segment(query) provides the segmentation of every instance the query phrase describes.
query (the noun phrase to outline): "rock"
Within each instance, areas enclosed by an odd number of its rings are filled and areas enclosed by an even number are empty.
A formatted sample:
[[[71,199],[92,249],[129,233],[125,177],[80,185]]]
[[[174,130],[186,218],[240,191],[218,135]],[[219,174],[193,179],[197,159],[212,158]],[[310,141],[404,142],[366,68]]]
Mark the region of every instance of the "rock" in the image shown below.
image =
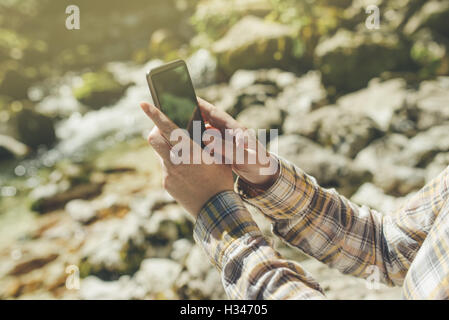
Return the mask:
[[[449,3],[445,1],[426,1],[426,3],[422,6],[421,10],[416,13],[407,23],[404,28],[404,32],[409,35],[414,33],[419,30],[423,28],[428,28],[435,32],[436,32],[449,38]]]
[[[223,38],[216,42],[213,46],[213,51],[217,56],[219,68],[228,76],[232,75],[236,70],[243,69],[254,69],[264,67],[286,67],[288,62],[292,60],[292,51],[293,41],[291,28],[287,26],[271,22],[267,22],[259,18],[252,16],[246,16],[232,27]]]
[[[326,101],[327,93],[321,83],[321,74],[317,71],[309,71],[307,74],[299,78],[294,77],[294,75],[289,73],[281,74],[277,77],[276,82],[278,86],[284,90],[273,100],[266,104],[271,104],[291,115],[298,117],[312,110],[323,106]]]
[[[245,109],[238,115],[237,120],[240,124],[249,129],[255,129],[253,130],[262,129],[281,129],[282,124],[283,120],[283,116],[281,110],[277,108],[271,107],[256,106],[252,106]]]
[[[24,144],[20,142],[9,136],[4,135],[0,135],[0,159],[11,158],[9,157],[21,158],[25,157],[29,152],[29,148]]]
[[[275,153],[297,165],[307,173],[316,178],[318,183],[324,187],[334,187],[341,193],[346,196],[351,196],[363,183],[371,180],[372,176],[367,170],[362,168],[351,160],[343,156],[334,153],[330,150],[321,147],[312,141],[304,137],[297,135],[284,135],[270,143],[270,150]]]
[[[193,246],[192,242],[186,239],[179,239],[173,243],[173,249],[170,255],[170,258],[177,262],[183,265],[185,261],[191,251]]]
[[[78,199],[68,202],[65,207],[65,211],[75,220],[83,224],[87,224],[93,221],[97,216],[97,212],[96,210],[89,201]]]
[[[417,102],[416,102],[419,113],[419,117],[417,120],[417,128],[419,131],[423,131],[435,126],[441,125],[445,122],[449,121],[449,108],[445,107],[449,105],[449,77],[441,77],[436,80],[427,81],[423,81],[420,85],[418,92],[415,93]]]
[[[115,103],[122,97],[129,85],[123,85],[115,79],[112,73],[105,71],[95,73],[93,72],[86,73],[82,75],[83,84],[81,86],[74,89],[73,94],[78,101],[93,109],[100,109],[101,107],[111,105]]]
[[[437,40],[428,29],[423,29],[412,36],[413,42],[410,54],[413,60],[420,68],[419,75],[424,78],[429,78],[435,75],[446,75],[449,71],[449,57],[445,45]]]
[[[152,215],[153,211],[158,210],[169,204],[173,204],[175,201],[171,195],[165,190],[161,189],[162,190],[153,190],[146,196],[142,198],[134,198],[130,205],[132,211],[137,214],[144,218],[148,218]]]
[[[150,297],[157,299],[177,299],[177,296],[175,292],[175,283],[181,272],[182,266],[175,262],[167,259],[147,259],[142,262],[140,268],[134,277],[135,281],[145,289],[145,291],[149,293]]]
[[[152,57],[155,57],[167,60],[168,61],[173,60],[177,56],[176,51],[182,46],[182,42],[176,35],[172,30],[166,29],[159,29],[152,33],[149,46],[150,52]]]
[[[201,97],[227,112],[230,113],[234,112],[236,106],[238,102],[238,93],[226,84],[219,84],[213,85],[208,87],[197,90],[197,94]]]
[[[409,100],[408,96],[410,92],[406,88],[406,82],[401,79],[396,79],[380,82],[377,79],[370,82],[368,88],[363,89],[353,93],[344,96],[337,100],[337,104],[352,114],[360,113],[369,117],[375,121],[377,125],[382,131],[386,132],[393,126],[400,127],[400,122],[409,122],[409,114],[414,112],[415,106],[414,102]],[[402,117],[398,117],[404,110],[407,111]],[[411,123],[412,128],[408,130],[414,130],[414,124]]]
[[[220,275],[216,269],[210,268],[207,274],[204,278],[195,278],[191,276],[188,272],[183,272],[176,282],[177,292],[181,299],[209,300],[220,300],[227,299],[223,286]]]
[[[420,133],[410,140],[406,151],[400,157],[401,162],[409,166],[425,168],[434,158],[438,153],[445,152],[449,152],[449,139],[447,139],[449,128],[449,123],[447,123],[442,125],[433,127],[426,131]]]
[[[186,62],[188,66],[190,75],[195,88],[196,89],[208,86],[213,84],[216,82],[217,72],[217,62],[215,57],[208,50],[204,49],[199,49],[188,58]]]
[[[373,172],[374,179],[373,180],[374,184],[383,189],[385,193],[399,197],[401,196],[405,196],[424,187],[426,174],[424,169],[407,167],[407,166],[388,165],[382,167],[375,173]]]
[[[189,256],[188,256],[185,264],[186,268],[190,275],[194,277],[204,277],[208,272],[211,268],[211,265],[207,256],[203,251],[203,249],[198,246],[194,246],[190,252]]]
[[[371,183],[364,183],[359,189],[351,198],[351,201],[358,203],[360,205],[364,205],[376,210],[380,212],[385,214],[394,212],[399,206],[399,202],[397,198],[390,196],[385,194],[382,189],[378,187]]]
[[[384,34],[377,31],[369,31],[357,33],[344,30],[339,30],[335,35],[320,42],[316,49],[317,64],[322,74],[323,83],[332,95],[342,92],[351,92],[362,88],[373,78],[385,71],[394,71],[400,69],[407,64],[409,55],[406,47],[395,34]]]
[[[326,147],[330,147],[336,152],[351,158],[355,157],[357,153],[382,134],[380,130],[372,119],[363,114],[351,113],[336,106],[328,106],[298,117],[291,116],[287,118],[284,124],[284,132],[300,134]]]
[[[396,134],[391,134],[374,142],[358,154],[355,161],[358,165],[370,171],[374,177],[373,181],[375,185],[383,189],[384,192],[395,196],[404,196],[423,187],[425,183],[425,170],[418,168],[413,168],[412,161],[408,158],[413,157],[410,153],[410,141],[404,136]]]
[[[132,274],[138,270],[141,262],[145,257],[148,244],[145,239],[146,234],[144,229],[145,221],[141,219],[135,214],[128,214],[125,218],[121,219],[115,218],[97,222],[93,225],[89,235],[81,251],[80,272],[81,277],[86,277],[90,275],[94,275],[104,280],[117,280],[121,275]]]
[[[427,166],[426,171],[427,175],[426,178],[426,182],[430,182],[431,181],[435,178],[449,166],[449,154],[448,152],[446,153],[441,153],[437,154],[433,161]]]
[[[270,13],[272,9],[272,2],[265,0],[221,0],[205,1],[203,0],[198,3],[196,10],[192,18],[197,30],[200,33],[207,34],[210,38],[215,39],[219,38],[225,34],[229,30],[229,26],[232,25],[232,22],[249,15],[254,16],[263,17]]]
[[[26,145],[32,149],[36,149],[40,146],[51,146],[56,140],[55,130],[53,121],[51,118],[44,115],[31,109],[32,106],[24,105],[20,102],[14,102],[10,108],[14,110],[9,113],[9,120],[5,125],[0,128],[0,134],[8,136]]]
[[[80,299],[87,300],[121,300],[144,299],[146,292],[134,282],[132,280],[129,276],[122,276],[116,281],[104,281],[94,276],[90,276],[82,280],[79,293]]]
[[[86,183],[72,186],[68,185],[62,185],[51,184],[47,186],[43,186],[36,189],[32,192],[31,197],[33,201],[31,205],[31,210],[41,213],[45,213],[62,208],[70,201],[76,199],[88,199],[100,195],[103,189],[104,183]]]
[[[160,243],[165,245],[168,243],[172,243],[181,238],[191,238],[193,231],[193,224],[189,216],[182,207],[176,204],[168,205],[154,212],[148,221],[145,225],[146,233],[152,243]]]

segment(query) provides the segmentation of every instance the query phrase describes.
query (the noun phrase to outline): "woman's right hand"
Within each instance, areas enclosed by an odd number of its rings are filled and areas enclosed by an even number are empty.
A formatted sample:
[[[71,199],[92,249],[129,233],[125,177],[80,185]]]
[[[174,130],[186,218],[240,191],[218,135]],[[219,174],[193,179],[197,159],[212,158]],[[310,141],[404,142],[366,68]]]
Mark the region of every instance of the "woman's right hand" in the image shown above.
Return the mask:
[[[222,137],[226,137],[225,132],[226,129],[231,129],[232,135],[234,153],[233,151],[232,167],[234,172],[245,181],[260,188],[265,189],[269,188],[277,179],[279,173],[277,159],[270,154],[251,131],[242,126],[231,116],[224,111],[220,109],[208,102],[198,97],[198,103],[204,119],[209,125],[217,129],[221,132]],[[236,158],[237,154],[236,150],[243,150],[244,160]],[[223,142],[222,144],[222,150],[225,150]],[[257,161],[247,161],[254,158]]]

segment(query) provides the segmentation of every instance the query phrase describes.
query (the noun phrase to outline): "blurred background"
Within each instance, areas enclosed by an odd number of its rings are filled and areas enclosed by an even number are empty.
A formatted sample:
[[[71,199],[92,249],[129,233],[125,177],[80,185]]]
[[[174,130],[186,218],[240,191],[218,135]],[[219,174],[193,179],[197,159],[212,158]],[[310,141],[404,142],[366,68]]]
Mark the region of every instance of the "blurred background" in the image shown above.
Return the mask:
[[[217,299],[225,297],[218,274],[192,240],[193,223],[182,209],[162,190],[159,164],[146,140],[151,124],[138,107],[140,100],[151,100],[145,77],[146,70],[163,62],[179,58],[186,59],[198,94],[226,110],[249,128],[280,129],[280,136],[272,143],[283,157],[297,164],[315,177],[322,186],[334,188],[357,203],[365,204],[388,214],[449,165],[449,1],[397,0],[174,0],[96,1],[2,0],[0,6],[0,299]],[[285,257],[297,260],[319,281],[330,299],[394,299],[400,297],[400,289],[390,288],[339,274],[275,239],[275,246]],[[80,30],[67,30],[65,8],[76,4],[80,10]],[[252,207],[253,216],[268,237],[272,237],[268,222]],[[377,29],[372,14],[365,11],[370,4],[379,9],[380,23]]]

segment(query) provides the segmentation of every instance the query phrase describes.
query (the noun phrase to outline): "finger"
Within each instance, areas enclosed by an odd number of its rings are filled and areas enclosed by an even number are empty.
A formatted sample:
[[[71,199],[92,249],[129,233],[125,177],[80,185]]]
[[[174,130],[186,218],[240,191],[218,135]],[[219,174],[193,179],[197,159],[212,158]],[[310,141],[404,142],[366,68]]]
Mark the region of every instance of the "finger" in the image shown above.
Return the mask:
[[[199,97],[197,97],[199,107],[203,115],[205,115],[206,120],[208,120],[212,126],[222,131],[226,129],[234,129],[241,128],[240,124],[230,115],[224,111],[221,110],[205,100]]]
[[[140,105],[142,109],[160,130],[161,134],[164,136],[167,141],[170,141],[170,137],[173,130],[178,129],[178,127],[159,109],[153,105],[152,105],[143,101]]]
[[[150,133],[148,140],[150,144],[157,153],[162,159],[162,160],[165,164],[170,163],[170,154],[171,146],[167,141],[162,135],[159,128],[158,127],[154,127]]]

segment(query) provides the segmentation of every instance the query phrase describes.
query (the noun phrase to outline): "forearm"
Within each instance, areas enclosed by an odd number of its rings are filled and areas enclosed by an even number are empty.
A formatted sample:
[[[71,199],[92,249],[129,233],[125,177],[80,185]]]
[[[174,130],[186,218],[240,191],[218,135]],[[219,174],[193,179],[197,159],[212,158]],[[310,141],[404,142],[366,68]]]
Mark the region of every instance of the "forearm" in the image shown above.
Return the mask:
[[[324,297],[318,284],[295,262],[284,260],[271,246],[264,238],[238,195],[233,192],[224,192],[213,197],[204,207],[199,214],[195,227],[194,235],[195,239],[204,249],[213,264],[218,268],[221,273],[225,290],[229,298],[234,299],[323,299]]]

